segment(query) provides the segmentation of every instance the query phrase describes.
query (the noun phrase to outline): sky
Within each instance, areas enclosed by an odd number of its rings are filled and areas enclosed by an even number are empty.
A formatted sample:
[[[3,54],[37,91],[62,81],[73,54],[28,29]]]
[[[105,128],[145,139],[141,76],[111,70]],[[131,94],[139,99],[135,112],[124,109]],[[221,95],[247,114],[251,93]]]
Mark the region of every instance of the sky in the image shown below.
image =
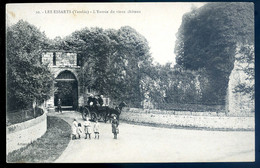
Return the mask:
[[[183,14],[190,11],[192,6],[201,7],[206,3],[179,3],[175,2],[167,3],[161,3],[155,2],[157,3],[71,3],[67,4],[55,3],[20,4],[7,4],[6,9],[6,19],[7,25],[11,25],[22,19],[39,28],[40,30],[45,32],[46,36],[52,39],[57,36],[64,37],[77,30],[79,30],[85,27],[100,27],[105,29],[110,28],[118,29],[123,26],[130,26],[145,37],[149,43],[151,54],[155,62],[162,64],[169,62],[175,64],[175,57],[174,50],[176,38],[176,34],[181,24]]]

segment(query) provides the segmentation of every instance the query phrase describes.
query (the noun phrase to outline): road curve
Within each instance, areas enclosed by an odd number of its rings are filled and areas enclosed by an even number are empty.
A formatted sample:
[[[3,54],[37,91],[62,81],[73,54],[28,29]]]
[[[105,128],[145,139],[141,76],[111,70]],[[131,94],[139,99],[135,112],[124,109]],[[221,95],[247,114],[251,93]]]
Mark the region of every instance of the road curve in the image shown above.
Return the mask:
[[[255,148],[254,135],[254,131],[249,131],[245,132],[241,131],[214,131],[192,130],[178,129],[160,128],[145,126],[127,124],[122,122],[119,124],[120,133],[117,140],[113,140],[113,135],[111,131],[111,125],[108,123],[104,123],[100,122],[100,140],[94,139],[93,134],[91,140],[87,139],[72,140],[59,158],[54,162],[61,163],[107,163],[152,162],[232,162],[250,162],[255,160],[254,152]],[[83,121],[79,113],[73,112],[65,112],[62,114],[53,114],[60,117],[72,124],[74,118],[83,124]]]

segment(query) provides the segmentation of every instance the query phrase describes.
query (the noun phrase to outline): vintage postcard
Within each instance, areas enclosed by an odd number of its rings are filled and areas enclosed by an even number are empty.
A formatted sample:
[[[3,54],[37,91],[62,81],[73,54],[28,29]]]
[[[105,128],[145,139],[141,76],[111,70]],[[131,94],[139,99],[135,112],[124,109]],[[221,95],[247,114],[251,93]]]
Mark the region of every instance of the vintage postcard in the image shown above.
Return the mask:
[[[219,162],[255,162],[255,123],[254,26],[254,4],[249,2],[187,2],[151,3],[14,3],[6,4],[6,62],[7,86],[6,137],[6,162],[11,163],[142,163]]]

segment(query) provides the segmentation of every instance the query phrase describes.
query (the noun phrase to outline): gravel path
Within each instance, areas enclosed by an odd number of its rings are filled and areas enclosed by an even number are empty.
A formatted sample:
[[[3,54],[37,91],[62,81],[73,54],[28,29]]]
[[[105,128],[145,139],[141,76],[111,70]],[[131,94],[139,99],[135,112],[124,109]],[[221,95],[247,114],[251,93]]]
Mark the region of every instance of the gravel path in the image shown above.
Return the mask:
[[[233,162],[237,161],[241,162],[245,161],[249,162],[254,160],[254,152],[255,148],[254,143],[254,131],[249,131],[245,132],[241,131],[230,132],[220,131],[212,131],[194,130],[176,129],[149,127],[150,126],[133,125],[121,122],[119,126],[120,132],[117,140],[114,140],[111,131],[111,124],[100,122],[100,140],[94,139],[93,134],[91,140],[82,138],[77,140],[72,140],[64,152],[55,162],[60,163],[112,163],[117,162],[121,163],[138,162]],[[83,123],[83,121],[80,114],[75,112],[66,112],[62,114],[53,114],[62,118],[71,124],[75,117],[79,122]]]

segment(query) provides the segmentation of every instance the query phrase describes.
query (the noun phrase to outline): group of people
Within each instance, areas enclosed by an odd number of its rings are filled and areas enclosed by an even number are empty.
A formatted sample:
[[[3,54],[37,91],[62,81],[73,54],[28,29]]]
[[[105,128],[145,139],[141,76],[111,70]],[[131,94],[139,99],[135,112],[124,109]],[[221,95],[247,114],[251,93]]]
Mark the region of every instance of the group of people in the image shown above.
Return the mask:
[[[87,117],[83,124],[80,123],[79,124],[75,118],[72,125],[72,140],[76,139],[80,139],[81,137],[85,137],[85,139],[91,139],[92,132],[94,132],[95,136],[95,139],[99,139],[100,131],[100,123],[99,125],[97,118],[92,128],[92,123],[90,122],[90,118]],[[93,96],[93,94],[90,94],[90,96],[88,98],[87,104],[92,107],[96,108],[99,106],[103,106],[104,102],[103,99],[103,95]],[[113,116],[113,120],[111,121],[112,127],[112,132],[114,135],[114,139],[117,139],[117,134],[119,134],[119,129],[118,127],[119,123],[116,117],[117,116]],[[62,112],[61,109],[61,104],[62,104],[60,99],[58,99],[58,112]]]
[[[84,128],[83,130],[82,126],[80,122],[79,124],[75,118],[72,125],[72,140],[77,139],[79,139],[85,135],[85,139],[89,138],[90,140],[91,138],[92,128],[91,121],[90,123],[89,118],[87,118],[84,122],[83,126]],[[95,134],[95,138],[99,139],[99,130],[100,124],[99,126],[98,120],[96,120],[93,127],[93,131]]]
[[[97,105],[102,106],[103,106],[104,102],[103,99],[103,95],[99,95],[96,97],[97,96],[93,96],[93,94],[90,94],[90,97],[89,95],[87,103],[89,106],[93,106],[96,107]]]
[[[76,139],[80,139],[80,138],[85,136],[85,139],[91,139],[92,129],[95,134],[95,139],[99,139],[100,129],[100,123],[99,125],[98,120],[96,120],[92,128],[92,124],[89,119],[88,116],[84,122],[83,127],[82,126],[80,122],[79,124],[75,118],[72,125],[72,140]],[[111,123],[112,123],[112,132],[114,135],[114,139],[117,139],[117,134],[119,134],[119,129],[118,127],[119,123],[115,116],[114,117]],[[82,128],[84,127],[84,129]]]

